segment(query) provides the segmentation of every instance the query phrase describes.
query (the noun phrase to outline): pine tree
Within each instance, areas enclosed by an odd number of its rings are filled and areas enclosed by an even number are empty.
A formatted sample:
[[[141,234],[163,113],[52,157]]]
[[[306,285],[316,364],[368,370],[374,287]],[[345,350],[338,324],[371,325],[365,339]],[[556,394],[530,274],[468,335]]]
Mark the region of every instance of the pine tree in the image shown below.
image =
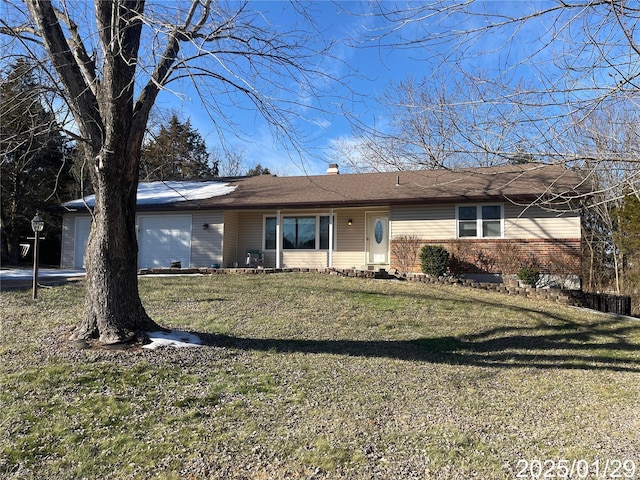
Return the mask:
[[[616,230],[614,234],[615,241],[622,254],[631,258],[640,259],[640,200],[635,194],[631,193],[625,197],[622,206],[615,211],[614,217],[617,221]]]
[[[167,126],[162,126],[156,136],[143,146],[141,165],[141,177],[146,181],[157,181],[178,180],[198,178],[207,178],[218,175],[215,166],[210,165],[206,144],[201,135],[191,125],[189,119],[183,124],[174,113]]]
[[[11,65],[6,74],[0,77],[0,110],[2,114],[0,125],[0,144],[1,210],[2,262],[16,264],[20,259],[20,245],[31,233],[30,221],[37,211],[43,212],[45,206],[59,203],[71,179],[64,155],[65,141],[53,112],[47,108],[42,96],[34,65],[22,60]],[[47,224],[52,231],[54,218],[47,216]]]
[[[264,167],[259,163],[258,164],[248,170],[246,174],[248,176],[270,175],[271,173],[268,168]]]

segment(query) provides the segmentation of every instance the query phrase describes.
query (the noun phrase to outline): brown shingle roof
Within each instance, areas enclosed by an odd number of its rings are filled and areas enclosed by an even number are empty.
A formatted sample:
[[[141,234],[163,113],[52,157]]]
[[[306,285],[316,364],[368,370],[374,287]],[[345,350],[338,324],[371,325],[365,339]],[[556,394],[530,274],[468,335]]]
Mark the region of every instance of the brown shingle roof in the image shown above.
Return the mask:
[[[576,174],[560,166],[535,164],[526,164],[459,170],[430,170],[376,173],[285,177],[266,175],[236,179],[229,181],[237,187],[233,193],[202,200],[185,201],[161,207],[173,209],[238,209],[261,208],[297,208],[436,203],[471,201],[493,201],[505,199],[528,201],[542,197],[549,198],[563,198],[586,194],[590,191]]]

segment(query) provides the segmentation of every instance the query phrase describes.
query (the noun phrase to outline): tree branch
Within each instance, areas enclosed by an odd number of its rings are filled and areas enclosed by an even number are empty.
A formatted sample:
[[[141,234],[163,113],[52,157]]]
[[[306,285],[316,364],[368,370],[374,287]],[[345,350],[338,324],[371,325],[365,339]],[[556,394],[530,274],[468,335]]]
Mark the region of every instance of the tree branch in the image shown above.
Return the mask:
[[[72,48],[71,50],[82,73],[88,86],[90,87],[94,96],[97,96],[97,90],[96,65],[95,60],[89,56],[83,41],[79,34],[77,25],[70,17],[65,4],[65,12],[56,11],[56,15],[66,24],[71,35],[71,37],[68,41]]]
[[[48,52],[54,68],[67,94],[68,102],[83,137],[90,139],[92,150],[96,153],[100,148],[100,140],[102,136],[103,127],[98,108],[97,99],[85,81],[80,68],[66,40],[62,29],[59,23],[51,2],[44,0],[27,0],[27,6],[38,28],[38,35],[42,38],[44,45]]]

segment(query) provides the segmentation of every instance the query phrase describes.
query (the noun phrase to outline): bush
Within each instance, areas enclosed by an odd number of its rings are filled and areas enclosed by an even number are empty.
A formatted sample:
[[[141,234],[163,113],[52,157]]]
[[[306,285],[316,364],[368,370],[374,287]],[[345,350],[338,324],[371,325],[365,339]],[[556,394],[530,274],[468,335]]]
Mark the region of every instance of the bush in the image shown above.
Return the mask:
[[[538,281],[540,276],[540,272],[537,268],[525,266],[522,266],[518,272],[518,279],[524,283],[528,285],[535,286]]]
[[[519,268],[522,264],[522,250],[519,244],[511,239],[506,241],[497,243],[495,249],[496,262],[503,276],[506,275],[517,274]]]
[[[427,275],[437,276],[441,276],[446,273],[449,260],[449,253],[443,246],[426,245],[422,247],[420,252],[421,268],[422,272]]]
[[[408,235],[401,235],[397,236],[392,239],[390,248],[392,256],[395,257],[398,269],[401,273],[413,272],[418,259],[420,236],[413,234]]]

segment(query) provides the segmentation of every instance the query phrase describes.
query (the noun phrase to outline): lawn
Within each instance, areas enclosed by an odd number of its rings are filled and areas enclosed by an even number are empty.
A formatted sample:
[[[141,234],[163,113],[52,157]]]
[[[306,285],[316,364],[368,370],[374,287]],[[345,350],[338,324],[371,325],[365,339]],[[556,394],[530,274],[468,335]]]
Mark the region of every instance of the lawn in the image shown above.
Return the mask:
[[[141,294],[149,315],[165,326],[199,334],[205,345],[191,348],[80,350],[64,340],[82,312],[83,284],[41,289],[38,301],[31,300],[29,291],[1,292],[0,397],[0,479],[158,478],[177,479],[278,479],[289,478],[338,479],[499,479],[534,478],[545,467],[557,478],[588,478],[640,478],[640,321],[461,287],[305,274],[140,278]]]

